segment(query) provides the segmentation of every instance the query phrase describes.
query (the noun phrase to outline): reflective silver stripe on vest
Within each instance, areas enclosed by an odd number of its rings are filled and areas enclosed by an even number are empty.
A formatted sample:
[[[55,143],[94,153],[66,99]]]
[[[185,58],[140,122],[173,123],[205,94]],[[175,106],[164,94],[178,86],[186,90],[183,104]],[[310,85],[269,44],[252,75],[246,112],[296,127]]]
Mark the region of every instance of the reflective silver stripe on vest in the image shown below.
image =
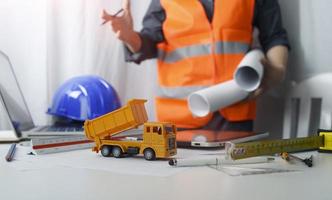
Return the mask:
[[[250,48],[249,44],[237,42],[218,42],[216,43],[215,52],[217,54],[236,54],[241,53],[245,54],[249,49]]]
[[[177,49],[168,53],[162,50],[159,50],[158,53],[158,58],[163,61],[167,63],[173,63],[183,59],[186,58],[204,55],[208,55],[211,54],[211,45],[209,44],[204,44],[200,45],[196,45],[188,46],[180,48]]]
[[[161,60],[166,63],[174,63],[183,59],[198,56],[210,55],[212,52],[211,48],[212,49],[210,44],[202,44],[198,45],[193,45],[180,48],[170,52],[166,52],[162,50],[158,49],[158,59]],[[215,45],[215,53],[218,54],[231,54],[246,53],[249,49],[250,48],[249,44],[238,42],[216,42]]]
[[[193,86],[175,87],[163,87],[159,86],[158,93],[158,95],[159,97],[177,99],[185,99],[192,93],[206,88],[210,86]]]

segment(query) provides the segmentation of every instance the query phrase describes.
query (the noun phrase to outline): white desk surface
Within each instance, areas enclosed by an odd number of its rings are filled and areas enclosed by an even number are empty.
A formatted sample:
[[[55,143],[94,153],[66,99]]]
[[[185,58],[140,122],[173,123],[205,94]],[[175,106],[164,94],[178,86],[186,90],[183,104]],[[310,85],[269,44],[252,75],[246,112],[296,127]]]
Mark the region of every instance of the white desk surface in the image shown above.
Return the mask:
[[[234,177],[207,167],[199,167],[191,168],[167,177],[146,176],[136,175],[127,175],[95,170],[68,168],[50,168],[24,171],[15,169],[4,160],[5,155],[1,155],[0,164],[0,200],[46,200],[50,200],[77,199],[81,200],[90,199],[103,199],[124,200],[143,199],[148,200],[163,199],[167,200],[174,199],[185,199],[196,200],[212,199],[239,200],[243,199],[250,200],[257,200],[261,199],[278,200],[294,199],[307,200],[332,200],[332,154],[322,154],[314,152],[309,152],[308,154],[315,154],[314,167],[310,168],[304,168],[304,171],[296,172],[281,173],[241,176]],[[4,144],[0,146],[1,149],[8,149],[10,145]],[[14,160],[11,164],[15,164]]]

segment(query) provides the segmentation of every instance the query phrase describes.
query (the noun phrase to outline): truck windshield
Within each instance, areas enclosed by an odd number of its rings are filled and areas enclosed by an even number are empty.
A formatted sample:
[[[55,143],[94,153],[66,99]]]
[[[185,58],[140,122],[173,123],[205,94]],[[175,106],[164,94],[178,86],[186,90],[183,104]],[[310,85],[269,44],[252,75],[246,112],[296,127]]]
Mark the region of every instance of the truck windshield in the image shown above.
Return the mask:
[[[172,133],[174,133],[173,128],[174,127],[170,125],[166,125],[165,128],[167,134]]]

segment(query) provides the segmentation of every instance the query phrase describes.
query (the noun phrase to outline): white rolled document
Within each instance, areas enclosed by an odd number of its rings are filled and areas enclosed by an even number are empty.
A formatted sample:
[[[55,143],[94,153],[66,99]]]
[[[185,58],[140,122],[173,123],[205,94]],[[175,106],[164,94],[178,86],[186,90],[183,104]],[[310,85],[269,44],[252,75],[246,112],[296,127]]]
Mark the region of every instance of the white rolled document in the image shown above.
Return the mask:
[[[261,62],[261,61],[264,57],[264,53],[260,50],[256,49],[257,50],[253,50],[246,54],[246,55],[242,60],[238,66],[234,74],[234,79],[238,86],[244,90],[250,92],[255,91],[260,86],[263,75],[264,68]]]
[[[260,86],[263,75],[264,68],[260,61],[264,58],[264,53],[260,50],[252,50],[244,57],[238,66],[234,74],[234,79],[193,93],[189,95],[188,99],[188,103],[189,109],[193,115],[200,117],[208,116],[208,114],[236,103],[246,98],[250,92],[254,91]]]
[[[200,117],[204,117],[210,113],[233,104],[234,103],[242,100],[248,96],[248,92],[242,89],[236,84],[234,80],[232,80],[224,83],[213,86],[193,93],[188,97],[188,103],[190,111],[196,116]]]

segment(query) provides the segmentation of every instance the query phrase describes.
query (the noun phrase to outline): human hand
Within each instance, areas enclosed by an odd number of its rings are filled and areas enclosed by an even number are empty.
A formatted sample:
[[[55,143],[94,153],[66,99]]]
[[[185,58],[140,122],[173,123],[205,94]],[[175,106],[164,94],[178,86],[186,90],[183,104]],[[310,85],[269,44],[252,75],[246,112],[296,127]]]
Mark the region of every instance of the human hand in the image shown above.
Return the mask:
[[[278,85],[284,79],[285,75],[285,66],[278,66],[269,61],[269,60],[265,58],[261,60],[261,62],[264,68],[264,73],[263,78],[261,82],[261,84],[258,89],[249,94],[248,99],[247,97],[248,100],[255,99],[260,96],[269,89],[274,87]]]
[[[103,24],[110,22],[111,27],[113,31],[120,40],[126,43],[129,42],[131,37],[134,32],[133,27],[133,22],[130,10],[130,0],[124,0],[123,2],[122,9],[118,12],[114,15],[110,15],[106,10],[103,10],[102,19],[104,20]],[[121,10],[124,12],[122,16],[118,16],[116,15],[120,14]]]
[[[110,15],[104,10],[103,11],[102,19],[104,19],[104,22],[100,25],[103,25],[107,23],[115,17],[119,15],[123,10],[124,12],[124,9],[122,8],[115,13],[116,14]]]

